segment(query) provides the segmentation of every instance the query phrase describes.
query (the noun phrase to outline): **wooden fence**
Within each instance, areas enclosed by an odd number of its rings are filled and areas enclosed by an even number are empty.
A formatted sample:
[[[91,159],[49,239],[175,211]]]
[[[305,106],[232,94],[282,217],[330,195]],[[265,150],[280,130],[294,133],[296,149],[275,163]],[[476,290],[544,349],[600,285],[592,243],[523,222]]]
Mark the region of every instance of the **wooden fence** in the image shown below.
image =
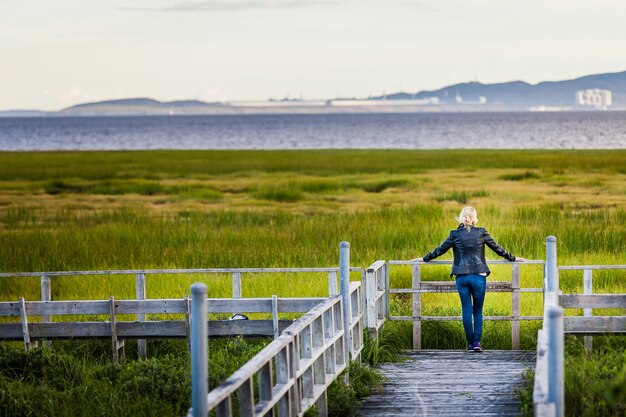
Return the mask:
[[[586,335],[593,334],[626,333],[626,316],[592,316],[592,308],[626,308],[626,294],[592,294],[592,270],[626,269],[626,265],[557,266],[556,249],[556,238],[550,235],[546,242],[546,275],[544,283],[544,316],[542,329],[538,331],[537,352],[533,396],[536,417],[563,417],[565,408],[564,395],[564,337],[565,333]],[[582,270],[584,278],[584,294],[562,294],[559,290],[559,270]],[[584,316],[564,316],[564,309],[572,308],[584,309]],[[591,339],[586,336],[585,347],[589,350],[592,346]]]
[[[626,294],[593,294],[593,270],[626,270],[626,265],[586,265],[584,266],[559,266],[557,270],[574,270],[583,271],[583,294],[560,294],[559,303],[564,308],[583,308],[583,316],[572,316],[564,318],[564,333],[585,334],[584,343],[586,351],[592,349],[592,334],[601,333],[626,333],[626,316],[593,316],[593,309],[618,308],[626,308]]]
[[[351,360],[359,360],[363,346],[363,320],[361,282],[350,282],[349,244],[343,241],[340,246],[340,294],[332,295],[314,307],[282,332],[280,336],[267,346],[219,386],[206,395],[206,346],[197,341],[206,339],[203,322],[192,321],[192,344],[200,348],[192,352],[192,407],[189,411],[188,416],[205,416],[213,409],[218,417],[233,416],[233,396],[237,397],[239,416],[246,417],[270,415],[287,416],[301,416],[315,404],[320,416],[327,415],[326,389],[347,367]],[[201,317],[206,312],[192,306],[192,311],[200,311]],[[197,303],[202,303],[204,299],[200,293]],[[192,291],[201,292],[202,288],[194,287]]]
[[[327,407],[326,391],[329,385],[346,369],[349,357],[344,350],[344,338],[342,298],[338,295],[329,298],[319,304],[283,331],[281,335],[267,346],[252,359],[215,389],[208,394],[207,400],[208,410],[215,410],[218,416],[232,416],[232,398],[236,395],[238,402],[240,416],[255,416],[272,415],[274,410],[278,416],[299,416],[316,404],[321,415],[325,414]],[[352,347],[352,356],[357,358],[362,348],[361,339],[355,338]],[[350,289],[352,294],[359,296],[360,283],[353,282]],[[350,328],[355,329],[361,317],[352,315]],[[255,391],[258,395],[255,399]]]
[[[160,269],[124,270],[67,271],[41,272],[22,272],[0,273],[0,278],[21,278],[38,277],[40,281],[41,295],[41,302],[52,302],[52,286],[54,277],[75,277],[125,275],[135,277],[135,285],[136,301],[146,300],[147,276],[162,275],[168,274],[176,275],[223,274],[230,274],[232,278],[232,299],[242,299],[242,275],[247,274],[321,273],[326,273],[328,277],[328,296],[339,294],[338,285],[338,279],[339,267],[323,267],[321,268],[210,268],[188,269]],[[60,329],[56,336],[46,336],[50,338],[63,337],[61,328],[57,325],[47,327],[42,323],[52,323],[52,317],[56,313],[43,311],[41,315],[41,323],[30,323],[33,329],[30,333],[30,339],[42,337],[40,329],[49,329],[55,326]],[[138,354],[140,358],[147,358],[147,348],[146,339],[140,338],[138,342]],[[150,311],[141,311],[137,310],[137,322],[146,322],[146,316]],[[108,301],[102,301],[108,305],[104,307],[100,306],[98,311],[105,311],[101,314],[110,315]],[[355,267],[349,271],[361,273],[365,283],[365,272],[363,268]],[[254,325],[250,324],[241,324],[242,327],[251,326],[263,326],[267,331],[269,323],[261,324],[260,322]],[[78,333],[65,333],[67,337],[83,337]],[[231,312],[255,312],[255,310],[234,310]],[[27,346],[32,346],[36,343],[31,340]],[[165,332],[161,337],[168,337],[169,332]],[[103,333],[106,329],[100,329],[99,335]],[[15,328],[12,328],[12,336],[15,332]],[[125,314],[118,311],[115,314]],[[95,327],[102,326],[102,322]],[[4,338],[0,333],[0,339]],[[126,326],[125,322],[122,327]]]
[[[457,291],[454,281],[422,281],[421,276],[421,269],[423,265],[451,265],[452,261],[442,260],[438,261],[422,262],[402,260],[390,260],[386,269],[387,276],[386,281],[388,294],[412,294],[412,316],[392,316],[387,313],[388,320],[413,321],[413,350],[421,350],[421,325],[423,321],[461,321],[461,316],[422,316],[422,293],[448,293]],[[520,333],[520,320],[542,320],[542,316],[521,316],[520,293],[542,293],[544,288],[521,288],[520,266],[525,265],[546,265],[543,260],[527,260],[522,262],[496,261],[488,261],[489,265],[498,264],[507,264],[511,266],[511,281],[487,281],[487,292],[511,292],[512,302],[512,314],[508,316],[483,316],[484,320],[499,320],[512,321],[512,349],[519,349]],[[389,288],[392,280],[389,276],[391,265],[412,265],[412,288]]]
[[[17,302],[0,302],[0,317],[20,317],[20,323],[0,322],[0,339],[11,340],[23,340],[27,351],[36,345],[36,339],[79,338],[110,338],[112,342],[112,357],[116,363],[123,354],[124,339],[179,338],[190,338],[190,308],[189,299],[116,300],[111,296],[109,300],[71,301],[26,301],[22,298]],[[207,313],[272,313],[272,320],[210,320],[208,326],[208,336],[278,336],[280,332],[292,324],[293,320],[279,320],[279,313],[305,313],[326,299],[324,298],[273,298],[225,299],[207,299]],[[51,317],[68,315],[106,316],[107,321],[62,321],[50,322]],[[182,315],[181,320],[145,320],[145,314],[163,314]],[[144,321],[126,321],[122,315],[138,315],[144,315]],[[30,322],[31,318],[37,316],[50,318],[48,322]]]

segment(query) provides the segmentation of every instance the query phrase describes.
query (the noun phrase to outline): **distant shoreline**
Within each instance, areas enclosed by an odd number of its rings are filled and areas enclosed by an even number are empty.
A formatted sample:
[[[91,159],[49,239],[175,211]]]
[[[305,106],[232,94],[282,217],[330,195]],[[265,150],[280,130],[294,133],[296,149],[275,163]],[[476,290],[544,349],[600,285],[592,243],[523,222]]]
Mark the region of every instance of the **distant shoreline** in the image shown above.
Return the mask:
[[[0,118],[80,117],[114,117],[137,116],[210,116],[233,115],[313,115],[336,114],[365,114],[446,113],[534,113],[543,112],[547,113],[586,112],[592,113],[603,112],[617,112],[626,111],[626,106],[613,107],[604,109],[577,107],[535,106],[531,107],[525,106],[467,104],[451,105],[413,105],[406,103],[388,103],[390,104],[366,105],[340,105],[312,106],[292,104],[288,106],[282,105],[250,106],[226,105],[207,108],[184,109],[156,108],[123,109],[117,108],[92,108],[79,111],[54,111],[50,112],[38,111],[0,111]]]

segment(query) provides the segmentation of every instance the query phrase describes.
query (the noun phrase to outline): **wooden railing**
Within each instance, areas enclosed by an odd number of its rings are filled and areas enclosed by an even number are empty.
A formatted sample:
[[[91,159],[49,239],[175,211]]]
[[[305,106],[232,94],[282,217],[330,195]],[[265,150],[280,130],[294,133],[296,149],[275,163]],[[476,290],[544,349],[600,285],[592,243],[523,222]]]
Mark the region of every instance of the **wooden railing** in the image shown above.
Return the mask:
[[[536,417],[564,417],[564,333],[574,334],[626,333],[626,316],[592,316],[592,308],[626,308],[626,294],[592,294],[592,270],[626,269],[626,265],[557,266],[556,238],[550,235],[546,241],[546,275],[544,285],[544,315],[543,328],[538,332],[537,351],[533,396]],[[584,294],[561,294],[559,287],[559,274],[560,270],[582,270],[584,279]],[[571,308],[584,309],[584,316],[564,316],[564,309]],[[586,338],[585,347],[589,350],[592,345],[591,340]]]
[[[173,338],[187,338],[189,344],[190,330],[190,308],[189,299],[116,300],[112,297],[108,300],[42,301],[26,301],[22,298],[16,302],[0,302],[0,317],[20,317],[20,323],[0,322],[0,339],[9,340],[23,340],[27,351],[36,346],[36,339],[81,338],[111,338],[113,362],[117,362],[123,354],[124,339]],[[272,313],[272,320],[210,320],[208,326],[209,336],[271,336],[278,337],[279,333],[294,322],[290,320],[279,320],[279,313],[305,313],[326,299],[324,298],[273,298],[225,299],[207,299],[207,313]],[[66,315],[106,316],[109,321],[84,321],[30,322],[31,317],[67,316]],[[183,315],[182,320],[157,320],[145,321],[145,314],[164,314]],[[121,319],[119,315],[137,315],[144,314],[144,321],[126,321]]]
[[[326,388],[347,368],[350,360],[360,360],[363,344],[363,319],[361,282],[350,282],[350,259],[349,244],[343,241],[340,246],[340,293],[332,295],[314,307],[285,330],[273,341],[219,386],[206,395],[207,370],[204,320],[197,321],[192,318],[192,328],[191,333],[192,347],[192,407],[187,415],[205,417],[213,409],[218,417],[233,415],[233,396],[237,396],[239,415],[253,417],[258,415],[299,416],[315,405],[322,416],[327,414]],[[196,316],[205,317],[206,286],[202,284],[193,284],[192,310]]]
[[[564,318],[564,333],[584,334],[584,345],[586,350],[592,349],[593,340],[590,334],[605,333],[626,333],[626,316],[593,316],[593,309],[612,308],[626,308],[626,294],[593,294],[593,270],[626,270],[626,265],[586,265],[582,266],[559,266],[557,270],[583,270],[583,294],[560,294],[559,303],[564,308],[583,308],[583,316],[572,316]]]
[[[293,273],[326,273],[328,277],[328,295],[338,294],[338,279],[339,267],[323,267],[321,268],[209,268],[187,269],[153,269],[131,270],[106,270],[84,271],[60,271],[38,272],[18,272],[0,273],[0,278],[21,278],[38,277],[40,281],[41,295],[41,302],[52,302],[51,291],[51,286],[55,277],[77,277],[121,275],[135,276],[135,291],[137,300],[146,300],[147,275],[163,275],[167,274],[176,275],[221,274],[230,274],[232,278],[232,286],[231,291],[233,300],[242,298],[242,274]],[[138,354],[140,358],[147,358],[147,344],[145,339],[138,339]],[[45,313],[40,316],[43,323],[51,323],[53,313]],[[146,318],[144,312],[137,312],[137,322],[145,322]],[[363,273],[363,269],[356,267],[349,270]],[[231,311],[235,313],[239,311]]]
[[[233,415],[233,395],[237,397],[240,416],[262,416],[268,414],[275,406],[278,416],[294,416],[301,415],[315,404],[323,415],[327,407],[326,389],[346,369],[349,358],[345,351],[344,307],[340,294],[324,300],[284,330],[281,335],[205,397],[208,411],[214,410],[219,417]],[[352,331],[351,357],[359,358],[362,348],[362,337],[356,337],[362,321],[362,315],[353,311],[349,326]],[[350,285],[351,299],[358,300],[360,296],[360,283],[353,281]],[[189,415],[195,415],[192,408]],[[255,391],[258,395],[255,399]]]
[[[387,275],[387,283],[391,282],[389,275],[389,265],[412,265],[412,288],[389,288],[389,284],[387,284],[387,290],[389,294],[412,294],[412,316],[392,316],[388,314],[388,320],[413,321],[413,350],[421,350],[421,321],[456,321],[461,320],[461,316],[422,316],[422,293],[448,293],[457,291],[454,281],[422,281],[421,276],[421,269],[423,265],[451,265],[452,261],[443,260],[426,262],[421,262],[410,260],[390,260],[386,271]],[[541,293],[543,288],[521,288],[520,266],[525,265],[545,265],[543,260],[528,260],[521,262],[497,261],[488,261],[489,264],[507,264],[511,266],[511,281],[487,281],[487,292],[511,292],[512,302],[512,314],[508,316],[484,316],[483,320],[506,320],[512,322],[512,349],[519,349],[520,333],[520,320],[542,320],[542,316],[521,316],[520,293]]]
[[[363,289],[364,297],[363,305],[366,310],[364,317],[365,325],[369,332],[370,336],[376,338],[388,315],[388,305],[389,299],[387,290],[388,286],[388,264],[383,260],[378,260],[366,269]]]

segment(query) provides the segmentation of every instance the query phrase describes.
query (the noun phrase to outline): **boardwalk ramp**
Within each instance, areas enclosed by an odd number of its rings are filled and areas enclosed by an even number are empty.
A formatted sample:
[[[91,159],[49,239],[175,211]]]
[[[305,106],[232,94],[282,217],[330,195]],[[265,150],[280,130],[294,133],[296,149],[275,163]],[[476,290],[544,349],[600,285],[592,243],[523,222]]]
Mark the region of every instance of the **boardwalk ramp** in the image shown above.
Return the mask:
[[[374,394],[364,400],[361,412],[362,417],[373,416],[379,417],[396,416],[520,416],[519,402],[514,391],[521,383],[523,371],[528,368],[534,368],[535,352],[521,351],[486,351],[481,353],[445,350],[424,350],[413,353],[407,353],[405,362],[384,364],[378,367],[388,380],[384,385],[381,393]]]

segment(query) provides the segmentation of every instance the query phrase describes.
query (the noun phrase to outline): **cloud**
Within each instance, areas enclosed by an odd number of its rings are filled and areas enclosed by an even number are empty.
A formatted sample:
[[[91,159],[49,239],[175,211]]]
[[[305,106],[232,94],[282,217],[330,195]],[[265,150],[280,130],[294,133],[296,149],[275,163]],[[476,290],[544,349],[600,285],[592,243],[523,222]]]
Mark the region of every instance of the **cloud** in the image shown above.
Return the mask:
[[[190,11],[234,11],[256,9],[276,9],[297,8],[321,5],[338,4],[339,0],[244,0],[210,0],[206,1],[186,1],[178,2],[162,8],[124,8],[124,10],[141,11],[177,11],[181,12]]]

